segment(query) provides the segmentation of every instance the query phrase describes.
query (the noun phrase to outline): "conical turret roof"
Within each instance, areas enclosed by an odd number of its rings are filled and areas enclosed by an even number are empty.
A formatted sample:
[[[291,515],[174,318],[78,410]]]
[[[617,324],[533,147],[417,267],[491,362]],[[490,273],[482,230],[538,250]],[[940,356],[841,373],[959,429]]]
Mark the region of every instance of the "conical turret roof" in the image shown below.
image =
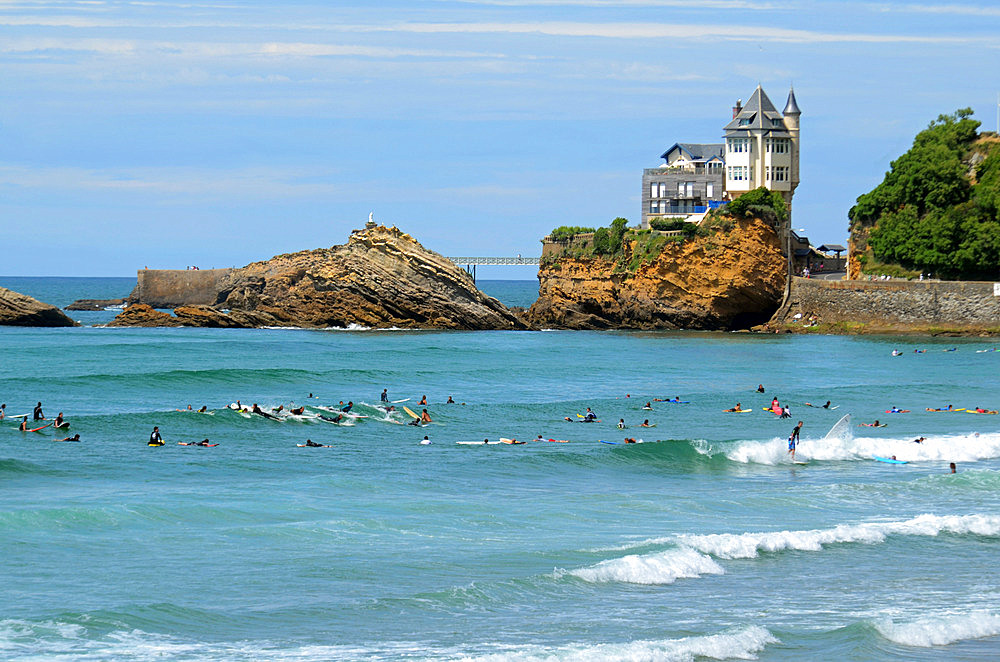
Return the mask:
[[[744,132],[755,130],[771,133],[785,132],[784,119],[782,113],[778,112],[759,84],[746,104],[732,121],[724,127],[725,135],[730,136],[737,136]]]
[[[788,98],[783,113],[785,115],[800,115],[801,113],[797,104],[794,92],[794,88],[790,88]]]

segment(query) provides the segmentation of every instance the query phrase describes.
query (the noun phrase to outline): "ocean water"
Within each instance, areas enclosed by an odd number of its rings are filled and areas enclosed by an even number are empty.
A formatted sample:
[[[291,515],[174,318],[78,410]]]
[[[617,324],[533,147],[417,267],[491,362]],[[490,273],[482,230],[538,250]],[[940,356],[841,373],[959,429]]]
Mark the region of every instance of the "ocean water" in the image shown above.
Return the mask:
[[[1000,657],[1000,416],[925,411],[925,407],[1000,407],[1000,355],[988,339],[853,338],[700,333],[490,332],[125,329],[0,329],[0,398],[9,412],[0,429],[0,659],[205,660],[980,660]],[[317,418],[243,416],[225,406],[237,400],[269,409],[304,404],[310,417],[353,400],[355,417],[338,426]],[[10,415],[28,413],[39,400],[50,417],[61,411],[71,425],[67,431],[19,432]],[[410,416],[377,408],[383,387],[398,407],[429,411],[434,423],[420,428],[405,424]],[[804,421],[795,465],[786,453],[786,440],[796,421]],[[791,406],[792,420],[763,411],[774,396]],[[64,292],[48,281],[51,302],[104,294]],[[528,440],[524,445],[460,445],[500,437]],[[159,426],[167,445],[146,446],[152,426]],[[177,445],[207,438],[219,446],[206,448]],[[892,465],[871,458],[894,455],[908,464]],[[601,422],[578,423],[588,406]],[[188,405],[208,407],[212,415],[183,411]],[[723,413],[738,401],[751,413]],[[331,448],[298,448],[308,438]],[[80,444],[53,441],[79,432]],[[653,401],[678,395],[687,405]],[[858,427],[879,418],[885,428]]]

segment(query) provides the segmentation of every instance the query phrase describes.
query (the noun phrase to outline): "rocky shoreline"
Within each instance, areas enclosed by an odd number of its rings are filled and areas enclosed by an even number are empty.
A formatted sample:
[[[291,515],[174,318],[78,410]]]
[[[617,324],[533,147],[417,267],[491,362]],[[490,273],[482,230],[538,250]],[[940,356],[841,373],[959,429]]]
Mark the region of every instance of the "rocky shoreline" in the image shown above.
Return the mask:
[[[283,327],[323,328],[343,327],[475,330],[531,328],[519,315],[477,289],[470,276],[449,260],[423,247],[411,236],[395,228],[373,225],[353,232],[345,245],[281,255],[228,272],[220,279],[214,305],[178,306],[171,315],[157,311],[140,301],[130,306],[108,326],[196,326],[222,328]]]
[[[80,326],[56,307],[39,301],[29,296],[0,287],[0,326],[51,327],[69,327]]]

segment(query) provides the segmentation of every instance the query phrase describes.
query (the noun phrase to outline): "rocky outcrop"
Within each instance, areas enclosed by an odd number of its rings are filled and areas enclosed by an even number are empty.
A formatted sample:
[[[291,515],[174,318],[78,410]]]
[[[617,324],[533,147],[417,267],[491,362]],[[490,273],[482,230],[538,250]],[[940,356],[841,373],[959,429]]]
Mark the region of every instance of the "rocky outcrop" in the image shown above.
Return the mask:
[[[478,291],[469,275],[445,258],[421,246],[415,239],[395,228],[372,226],[352,233],[347,244],[279,256],[229,271],[220,282],[213,306],[184,306],[176,308],[165,325],[228,327],[265,326],[342,327],[354,325],[372,328],[509,329],[527,328],[525,323],[498,301]],[[164,319],[145,312],[116,317],[115,326],[142,325]]]
[[[630,260],[630,246],[626,243],[625,256],[616,263],[602,258],[579,258],[559,257],[544,263],[539,272],[540,296],[528,312],[528,320],[540,326],[580,329],[630,328],[641,329],[743,329],[767,321],[779,306],[785,284],[786,260],[781,251],[779,238],[770,225],[758,220],[740,220],[732,231],[666,245],[651,263],[640,266],[633,272],[623,267]]]
[[[0,288],[0,326],[52,327],[60,327],[77,326],[76,322],[69,318],[56,307],[39,301],[33,298],[5,288]]]
[[[170,327],[181,326],[180,321],[168,313],[156,310],[145,304],[132,304],[106,325],[113,327]]]
[[[106,300],[86,299],[82,299],[73,302],[64,308],[65,310],[78,311],[99,311],[112,306],[120,306],[127,300],[123,299],[112,299]]]

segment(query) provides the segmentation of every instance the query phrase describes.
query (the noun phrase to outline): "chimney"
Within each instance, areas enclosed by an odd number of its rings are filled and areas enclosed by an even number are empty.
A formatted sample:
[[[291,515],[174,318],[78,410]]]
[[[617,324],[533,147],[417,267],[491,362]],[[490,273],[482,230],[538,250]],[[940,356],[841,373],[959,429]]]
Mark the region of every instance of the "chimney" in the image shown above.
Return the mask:
[[[732,114],[733,112],[732,118],[735,119],[742,109],[742,100],[738,99],[735,106],[732,109]]]

